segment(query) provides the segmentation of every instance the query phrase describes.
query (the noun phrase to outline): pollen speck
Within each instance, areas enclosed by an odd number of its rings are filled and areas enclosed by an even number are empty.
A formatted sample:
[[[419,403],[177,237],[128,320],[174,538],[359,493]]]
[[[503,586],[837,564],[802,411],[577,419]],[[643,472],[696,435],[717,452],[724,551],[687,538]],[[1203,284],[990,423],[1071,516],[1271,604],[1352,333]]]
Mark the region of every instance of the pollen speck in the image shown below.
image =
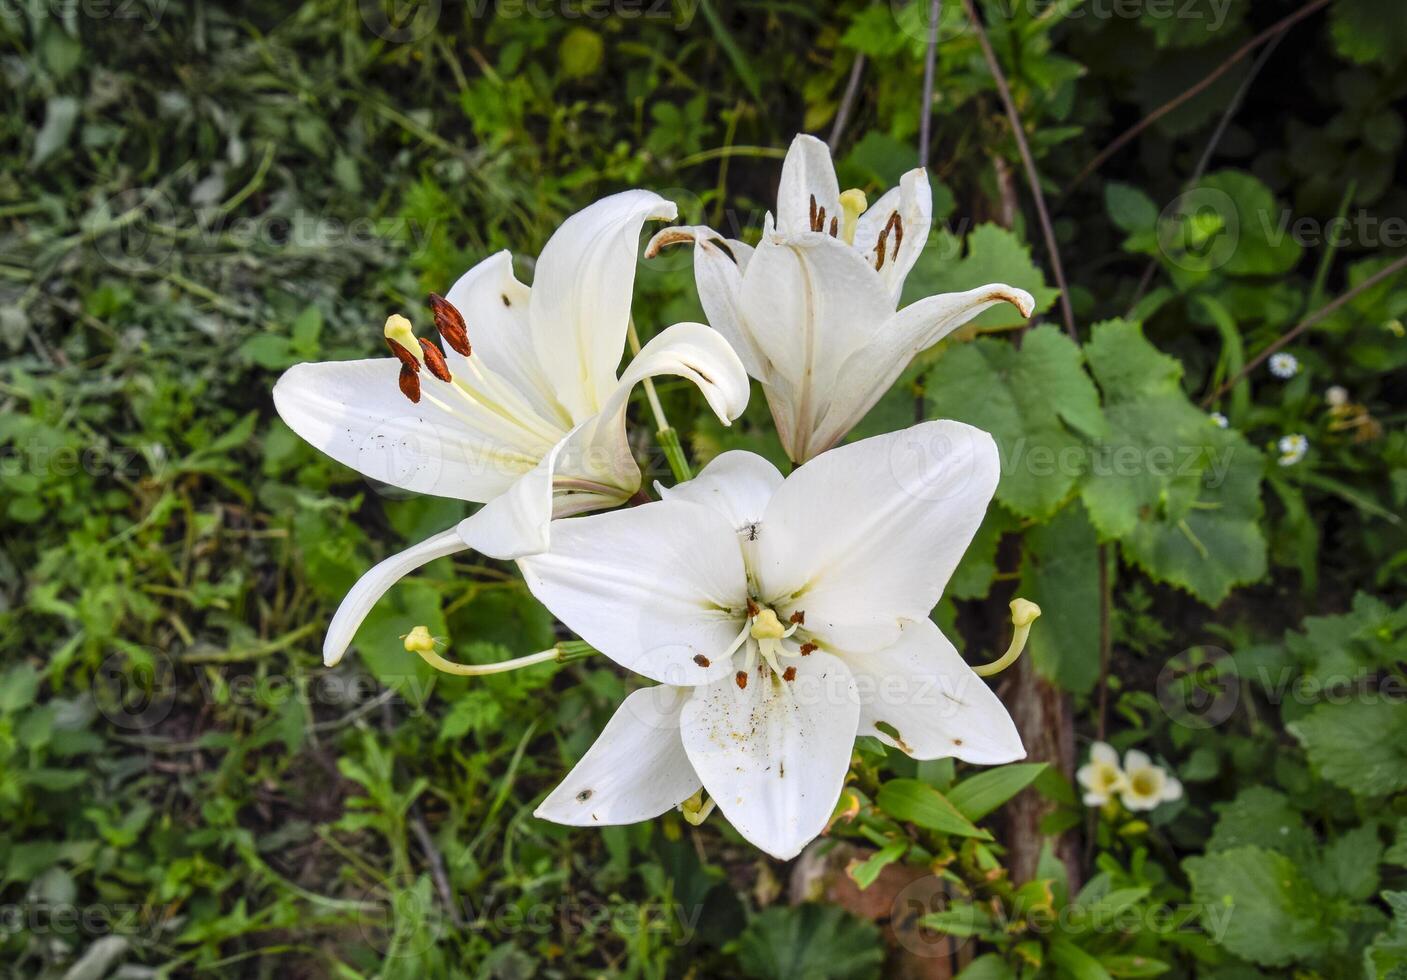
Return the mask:
[[[783,679],[789,682],[794,681],[796,676],[797,670],[795,666],[788,666],[783,673]]]
[[[800,654],[803,656],[808,656],[818,648],[816,644],[811,642],[806,642],[800,648]]]
[[[739,689],[745,689],[747,685],[748,675],[746,671],[738,671],[735,676],[735,680]]]

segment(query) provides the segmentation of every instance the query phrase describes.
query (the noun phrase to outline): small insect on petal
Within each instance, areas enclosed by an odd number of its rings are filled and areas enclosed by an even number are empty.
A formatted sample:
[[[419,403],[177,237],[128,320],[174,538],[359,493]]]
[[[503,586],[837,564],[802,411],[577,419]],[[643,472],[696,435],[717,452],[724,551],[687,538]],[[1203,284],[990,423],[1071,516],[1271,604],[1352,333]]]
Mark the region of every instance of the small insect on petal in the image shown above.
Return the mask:
[[[739,689],[745,689],[747,685],[748,675],[746,671],[738,671],[735,676],[735,680]]]
[[[425,366],[434,377],[445,382],[452,382],[452,377],[442,353],[438,347],[430,341],[424,338],[419,338],[419,343],[421,347]]]
[[[698,666],[706,668],[710,666],[711,661],[704,655],[700,654],[694,656],[693,659]]]
[[[428,304],[431,310],[436,328],[449,346],[458,353],[466,357],[471,355],[472,349],[468,339],[467,328],[464,318],[458,309],[440,295],[432,293],[428,298]]]
[[[802,656],[808,656],[818,648],[816,643],[808,642],[802,644],[799,651]]]
[[[418,372],[407,365],[401,367],[398,381],[401,392],[413,403],[419,403],[421,396],[421,387]]]

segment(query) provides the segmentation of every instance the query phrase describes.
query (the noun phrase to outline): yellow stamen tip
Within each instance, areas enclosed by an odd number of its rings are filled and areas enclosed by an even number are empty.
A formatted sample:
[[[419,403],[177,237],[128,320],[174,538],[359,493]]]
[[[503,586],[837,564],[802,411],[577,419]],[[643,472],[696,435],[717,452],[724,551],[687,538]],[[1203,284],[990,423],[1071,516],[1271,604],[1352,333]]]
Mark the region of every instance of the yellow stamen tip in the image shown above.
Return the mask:
[[[863,191],[857,188],[853,188],[842,192],[839,198],[843,214],[842,233],[847,244],[853,244],[859,217],[868,207],[867,197]]]
[[[751,636],[755,639],[782,639],[786,630],[773,610],[769,608],[763,608],[757,613],[751,628]]]
[[[420,352],[420,347],[415,337],[410,320],[399,314],[393,314],[386,319],[383,334],[386,339],[393,340],[406,350],[414,354]]]
[[[1037,604],[1022,598],[1016,598],[1010,604],[1013,625],[1019,628],[1028,626],[1036,620],[1041,614],[1041,609]]]
[[[402,637],[405,650],[412,653],[423,654],[435,652],[436,641],[425,625],[418,625]]]

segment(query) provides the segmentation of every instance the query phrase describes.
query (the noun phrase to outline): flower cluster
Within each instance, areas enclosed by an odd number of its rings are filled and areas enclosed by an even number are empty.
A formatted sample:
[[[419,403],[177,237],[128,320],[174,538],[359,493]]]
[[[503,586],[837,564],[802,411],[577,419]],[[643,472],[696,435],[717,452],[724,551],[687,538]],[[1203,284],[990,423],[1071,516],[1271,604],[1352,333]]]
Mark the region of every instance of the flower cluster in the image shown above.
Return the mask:
[[[996,284],[898,306],[903,283],[928,238],[931,203],[927,174],[916,169],[870,207],[861,191],[840,191],[826,145],[799,135],[783,164],[777,210],[754,248],[701,227],[666,227],[646,247],[647,258],[669,245],[693,244],[697,288],[709,322],[666,326],[617,374],[631,323],[631,297],[640,232],[647,220],[675,218],[675,205],[644,189],[615,194],[566,219],[539,256],[531,288],[516,280],[507,251],[483,260],[429,305],[442,345],[415,336],[409,320],[392,315],[383,332],[391,357],[296,366],[279,379],[273,400],[289,427],[322,451],[378,482],[485,505],[464,521],[380,563],[357,582],[333,618],[323,649],[329,666],[340,660],[372,605],[398,580],[426,562],[467,549],[517,562],[532,593],[587,645],[657,685],[628,695],[593,747],[536,811],[558,823],[592,826],[644,821],[677,806],[696,821],[716,805],[745,837],[777,857],[790,858],[823,830],[840,795],[856,737],[869,734],[917,759],[952,757],[979,764],[1002,764],[1025,756],[1015,725],[1000,702],[929,617],[982,519],[999,480],[998,450],[988,433],[940,420],[843,446],[843,439],[917,355],[997,302],[1011,302],[1029,317],[1033,300],[1022,289]],[[787,477],[758,455],[730,451],[650,502],[627,437],[626,408],[635,385],[664,374],[692,381],[724,425],[744,411],[751,377],[760,382],[793,470]],[[408,633],[406,648],[455,673],[480,673],[560,659],[552,650],[493,667],[458,666],[438,656],[427,630]],[[1019,650],[1038,608],[1014,604]]]
[[[1089,761],[1077,771],[1077,780],[1084,789],[1083,802],[1090,807],[1105,806],[1117,798],[1128,811],[1150,811],[1163,803],[1178,800],[1184,792],[1181,783],[1164,769],[1154,764],[1146,754],[1137,750],[1130,750],[1125,754],[1122,767],[1116,750],[1106,742],[1095,742],[1091,747]]]

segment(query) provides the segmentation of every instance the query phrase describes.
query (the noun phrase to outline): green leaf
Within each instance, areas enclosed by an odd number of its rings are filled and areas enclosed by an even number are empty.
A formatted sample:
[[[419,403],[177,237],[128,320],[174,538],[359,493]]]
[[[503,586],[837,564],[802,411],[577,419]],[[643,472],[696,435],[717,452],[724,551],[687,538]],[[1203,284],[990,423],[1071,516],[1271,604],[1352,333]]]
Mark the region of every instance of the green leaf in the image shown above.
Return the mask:
[[[1407,787],[1407,704],[1382,699],[1363,701],[1356,700],[1346,703],[1325,703],[1318,706],[1307,716],[1287,726],[1304,747],[1312,765],[1325,779],[1362,797],[1383,796]]]
[[[1315,847],[1314,836],[1285,794],[1266,786],[1253,786],[1244,789],[1230,802],[1218,805],[1219,817],[1205,848],[1210,853],[1251,845],[1279,852],[1297,860],[1308,859]]]
[[[1085,468],[1087,453],[1077,431],[1096,438],[1106,431],[1096,391],[1082,367],[1082,356],[1076,344],[1054,327],[1046,324],[1029,331],[1020,349],[1005,340],[985,338],[947,350],[930,371],[926,387],[931,416],[961,420],[992,433],[1003,457],[997,499],[1020,516],[1043,519],[1051,515],[1071,491]]]
[[[909,849],[909,840],[899,838],[886,844],[863,861],[854,861],[848,869],[848,874],[862,890],[868,888],[877,878],[886,866],[901,858]]]
[[[1066,939],[1056,939],[1050,943],[1050,959],[1059,968],[1061,977],[1069,977],[1075,980],[1111,980],[1110,975],[1096,959]]]
[[[974,959],[958,976],[955,980],[1015,980],[1016,975],[1013,971],[999,955],[988,953]]]
[[[1407,46],[1407,5],[1396,3],[1383,3],[1378,0],[1338,0],[1331,8],[1331,33],[1336,47],[1343,56],[1353,61],[1364,64],[1375,62],[1391,65]]]
[[[878,927],[853,916],[834,906],[807,903],[797,906],[774,906],[757,915],[738,938],[738,962],[746,976],[766,980],[868,980],[879,976],[884,954]]]
[[[1100,606],[1097,537],[1083,506],[1076,502],[1062,509],[1049,523],[1034,526],[1025,534],[1020,595],[1040,605],[1043,616],[1032,626],[1028,654],[1039,672],[1073,693],[1088,693],[1098,679],[1099,659]]]
[[[1375,826],[1370,824],[1358,827],[1336,836],[1327,842],[1311,869],[1311,874],[1316,884],[1325,894],[1360,902],[1370,899],[1377,890],[1379,881],[1378,866],[1382,858],[1383,849]]]
[[[1214,940],[1238,956],[1266,966],[1283,966],[1293,962],[1324,955],[1343,944],[1344,936],[1334,923],[1334,913],[1293,861],[1283,855],[1250,845],[1187,859],[1183,864],[1191,881],[1193,900],[1203,905],[1202,923]]]
[[[967,255],[959,260],[962,250],[959,240],[946,230],[941,230],[922,254],[907,278],[903,294],[903,305],[936,293],[958,292],[994,283],[1003,283],[1025,289],[1034,297],[1037,313],[1048,309],[1059,295],[1058,290],[1047,286],[1043,274],[1031,259],[1030,250],[1015,234],[994,224],[985,224],[978,227],[967,237]],[[981,328],[993,328],[1017,325],[1024,322],[1019,312],[1008,304],[1001,304],[983,313],[972,322]]]
[[[1217,212],[1228,223],[1225,232],[1233,246],[1223,252],[1213,250],[1215,271],[1231,276],[1279,276],[1288,272],[1299,263],[1303,250],[1286,223],[1291,219],[1292,212],[1278,201],[1267,187],[1251,174],[1234,170],[1225,170],[1204,177],[1188,196],[1194,200],[1205,198],[1207,207]]]
[[[1158,216],[1158,207],[1148,195],[1136,187],[1116,182],[1109,182],[1105,188],[1105,203],[1111,219],[1121,229],[1130,233],[1148,233],[1154,230]]]
[[[916,779],[892,779],[883,784],[875,800],[880,809],[898,820],[913,823],[925,828],[956,836],[973,837],[990,840],[991,835],[977,827],[965,816],[940,792],[928,784]]]
[[[947,795],[949,802],[970,820],[976,821],[994,811],[1027,786],[1048,767],[1046,763],[1025,763],[1007,765],[985,770],[962,781],[950,790]]]

